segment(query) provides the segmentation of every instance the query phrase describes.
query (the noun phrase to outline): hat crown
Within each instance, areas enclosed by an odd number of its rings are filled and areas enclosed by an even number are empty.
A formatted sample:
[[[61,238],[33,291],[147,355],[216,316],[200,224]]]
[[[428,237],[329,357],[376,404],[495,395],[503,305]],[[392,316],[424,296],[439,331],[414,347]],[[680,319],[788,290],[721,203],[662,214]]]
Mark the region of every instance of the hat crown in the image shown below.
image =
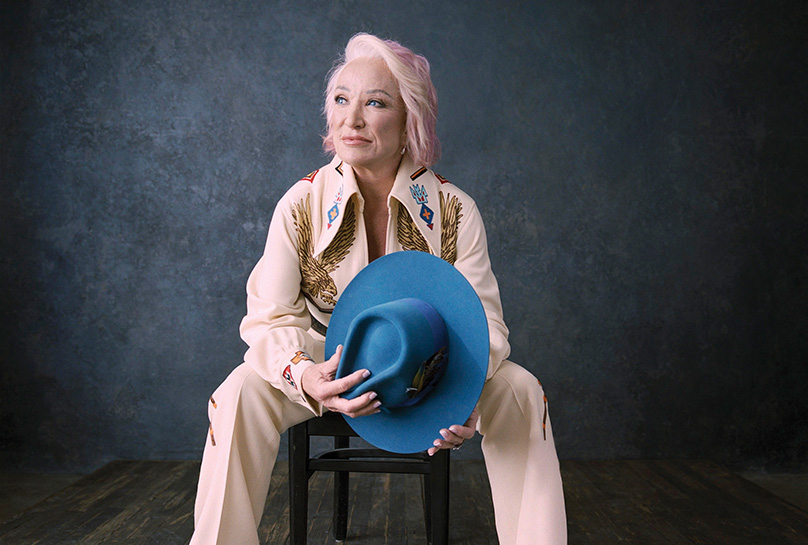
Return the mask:
[[[346,420],[361,437],[377,447],[391,452],[410,453],[430,449],[439,430],[466,421],[477,403],[482,390],[489,365],[489,331],[485,311],[477,294],[461,272],[439,257],[421,251],[399,251],[375,259],[356,275],[342,293],[329,321],[324,352],[328,358],[335,353],[339,345],[345,345],[336,375],[337,380],[365,367],[375,374],[359,385],[357,390],[381,374],[404,350],[398,346],[388,349],[396,353],[369,361],[365,357],[358,363],[345,358],[356,350],[348,340],[348,333],[358,315],[372,307],[407,298],[416,298],[429,304],[445,325],[448,337],[446,354],[431,358],[422,376],[414,376],[416,384],[423,385],[437,368],[436,361],[441,360],[443,375],[427,395],[428,385],[418,393],[422,398],[414,404]],[[350,392],[344,392],[343,398],[354,399]],[[374,387],[372,391],[382,394],[383,389]],[[411,371],[403,376],[412,379]]]
[[[439,351],[448,349],[448,334],[444,321],[436,310],[423,300],[414,298],[403,298],[371,307],[358,314],[351,323],[347,334],[342,358],[353,369],[365,368],[371,372],[371,377],[350,391],[351,398],[372,390],[377,393],[384,409],[395,408],[414,404],[430,391],[442,374],[442,369],[425,371],[425,367]]]

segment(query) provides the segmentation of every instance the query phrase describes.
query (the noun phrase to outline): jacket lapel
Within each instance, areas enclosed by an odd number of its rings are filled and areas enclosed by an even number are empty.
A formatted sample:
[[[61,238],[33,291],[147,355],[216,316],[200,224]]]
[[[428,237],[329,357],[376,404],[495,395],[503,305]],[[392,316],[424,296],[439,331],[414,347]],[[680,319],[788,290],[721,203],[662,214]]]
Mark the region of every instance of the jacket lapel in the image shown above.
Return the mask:
[[[408,156],[405,156],[399,168],[391,194],[407,211],[412,219],[414,224],[427,242],[433,255],[440,256],[441,246],[441,216],[439,190],[440,184],[432,171],[426,168],[415,165]]]
[[[336,155],[329,165],[323,169],[322,175],[325,176],[325,187],[321,202],[322,223],[320,233],[314,248],[314,255],[319,256],[329,245],[338,231],[346,215],[345,210],[353,194],[358,192],[358,187],[352,169],[341,161]]]

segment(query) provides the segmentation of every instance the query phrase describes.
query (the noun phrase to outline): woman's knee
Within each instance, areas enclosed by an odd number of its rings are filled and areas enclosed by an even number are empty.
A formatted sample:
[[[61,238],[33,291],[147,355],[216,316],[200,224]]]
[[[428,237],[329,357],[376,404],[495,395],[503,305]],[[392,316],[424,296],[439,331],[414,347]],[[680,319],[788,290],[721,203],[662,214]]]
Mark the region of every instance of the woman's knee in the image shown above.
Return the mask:
[[[273,417],[267,414],[278,403],[273,403],[272,398],[277,397],[273,393],[274,387],[265,381],[246,364],[241,364],[233,370],[214,392],[210,397],[208,406],[210,422],[222,420],[233,423],[238,420],[263,420],[262,415]]]
[[[538,379],[528,370],[512,362],[505,360],[497,371],[486,384],[486,387],[490,387],[494,390],[501,396],[511,396],[518,400],[542,399],[544,393],[541,385]]]
[[[256,397],[259,393],[261,386],[256,380],[264,382],[251,368],[245,364],[241,364],[233,370],[221,384],[216,389],[211,396],[209,401],[211,408],[216,409],[220,407],[235,407],[240,403],[242,399]]]
[[[308,409],[291,401],[285,394],[266,381],[245,362],[237,367],[220,386],[210,399],[210,411],[228,415],[227,420],[243,422],[246,426],[264,429],[274,428],[278,433],[282,433],[290,426],[296,424],[314,416]],[[211,414],[211,421],[215,420]]]
[[[544,393],[539,381],[531,372],[518,365],[506,360],[492,377],[485,384],[479,405],[481,420],[489,423],[498,418],[526,420],[531,420],[543,405]]]

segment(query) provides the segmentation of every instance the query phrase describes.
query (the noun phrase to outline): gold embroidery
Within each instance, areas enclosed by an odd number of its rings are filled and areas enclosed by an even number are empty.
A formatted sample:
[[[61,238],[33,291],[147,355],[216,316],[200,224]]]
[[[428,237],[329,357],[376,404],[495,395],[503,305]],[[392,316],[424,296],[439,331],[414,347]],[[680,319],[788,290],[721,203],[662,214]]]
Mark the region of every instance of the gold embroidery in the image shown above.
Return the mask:
[[[456,196],[451,196],[447,202],[443,192],[440,192],[440,205],[442,221],[441,230],[441,258],[453,265],[457,258],[457,246],[459,223],[464,214],[461,214],[462,204]]]
[[[305,203],[301,200],[292,210],[292,215],[298,238],[298,252],[302,282],[302,291],[312,297],[318,297],[323,301],[330,304],[336,304],[337,287],[329,274],[338,268],[339,264],[347,256],[355,238],[356,213],[353,201],[345,204],[345,216],[335,237],[323,253],[320,259],[313,258],[313,231],[311,217],[311,196],[307,195]]]
[[[412,250],[430,253],[427,242],[414,223],[409,213],[404,205],[399,204],[398,208],[397,225],[397,234],[399,242],[404,250]]]
[[[441,258],[453,265],[457,258],[457,244],[460,219],[464,216],[461,212],[462,204],[456,196],[451,196],[447,201],[443,192],[439,192],[440,199],[441,219]],[[398,240],[404,250],[414,250],[430,253],[427,242],[416,226],[407,209],[403,205],[399,205],[397,221]]]

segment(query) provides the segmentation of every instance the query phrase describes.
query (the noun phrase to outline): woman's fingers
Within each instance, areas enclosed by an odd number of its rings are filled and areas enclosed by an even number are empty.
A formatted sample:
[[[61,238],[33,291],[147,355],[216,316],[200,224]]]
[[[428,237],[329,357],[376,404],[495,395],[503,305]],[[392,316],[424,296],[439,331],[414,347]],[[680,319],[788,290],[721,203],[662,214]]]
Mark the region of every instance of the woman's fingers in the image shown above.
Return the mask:
[[[432,447],[427,451],[430,456],[435,454],[438,450],[458,447],[464,442],[465,438],[447,429],[442,429],[440,432],[441,438],[435,440]]]
[[[328,381],[323,384],[323,393],[328,396],[337,396],[342,394],[362,382],[370,376],[370,372],[364,369],[360,369],[342,378]]]
[[[341,357],[343,350],[343,346],[339,345],[335,351],[331,358],[321,364],[320,363],[323,375],[330,379],[334,378],[338,369]]]
[[[338,412],[346,415],[352,418],[376,413],[380,411],[381,402],[376,399],[377,395],[375,392],[368,392],[353,399],[347,399],[336,396],[332,399],[331,404],[328,408],[334,412]]]
[[[468,426],[460,426],[454,425],[450,426],[449,430],[454,436],[458,437],[462,440],[471,439],[476,432],[476,427]]]
[[[370,371],[363,369],[358,370],[345,377],[335,379],[343,349],[341,344],[326,362],[309,367],[304,371],[301,381],[303,390],[309,395],[331,411],[345,414],[352,417],[362,416],[379,412],[380,403],[375,392],[367,392],[352,399],[346,399],[340,396],[362,382],[370,376]]]
[[[465,424],[466,427],[472,428],[472,436],[476,429],[477,423],[479,418],[479,414],[476,407],[475,407]]]
[[[326,363],[330,364],[335,366],[335,370],[338,365],[343,351],[344,346],[340,344],[337,347],[334,354],[332,356]]]
[[[428,454],[432,457],[438,450],[452,448],[458,448],[465,440],[473,438],[476,431],[476,425],[479,417],[476,408],[467,420],[464,425],[453,425],[446,429],[440,429],[441,438],[437,439],[433,442],[433,447],[428,448]]]

